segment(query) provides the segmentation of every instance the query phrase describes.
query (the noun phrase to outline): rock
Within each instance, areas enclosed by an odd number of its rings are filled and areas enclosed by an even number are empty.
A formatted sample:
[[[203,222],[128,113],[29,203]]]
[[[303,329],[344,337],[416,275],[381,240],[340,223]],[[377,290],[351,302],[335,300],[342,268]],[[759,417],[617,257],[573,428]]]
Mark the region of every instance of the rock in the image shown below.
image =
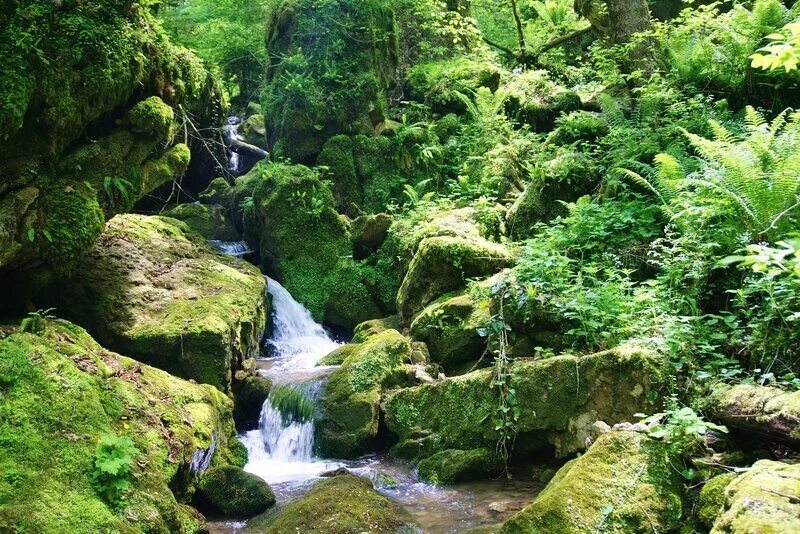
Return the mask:
[[[383,472],[378,471],[374,474],[372,478],[372,482],[375,489],[393,489],[398,487],[399,483],[397,479],[390,474]]]
[[[342,475],[346,475],[353,474],[349,470],[343,467],[341,467],[336,469],[323,472],[320,476],[322,478],[329,478]]]
[[[467,279],[485,277],[492,275],[511,264],[512,258],[507,249],[503,246],[483,239],[475,240],[453,237],[428,237],[421,242],[410,264],[397,296],[397,308],[402,321],[408,321],[428,303],[445,293],[464,287]]]
[[[452,112],[462,114],[466,111],[466,106],[459,94],[471,96],[480,88],[488,88],[493,92],[497,90],[500,84],[502,71],[491,62],[476,60],[462,56],[455,59],[419,64],[414,66],[409,69],[406,82],[412,97],[431,106],[434,112],[443,114]]]
[[[315,421],[316,431],[316,446],[322,457],[339,458],[353,458],[370,451],[377,442],[380,417],[379,400],[383,384],[407,363],[410,355],[410,345],[408,340],[395,330],[387,330],[370,338],[355,348],[342,364],[341,368],[332,373],[322,389],[320,404],[322,408],[321,416]]]
[[[168,218],[121,214],[109,222],[100,240],[81,260],[75,277],[71,281],[55,284],[48,289],[45,299],[71,319],[87,326],[96,338],[106,346],[177,375],[213,385],[225,391],[230,389],[232,377],[245,360],[258,354],[260,340],[266,324],[266,283],[257,269],[243,261],[215,253],[181,222]]]
[[[264,150],[268,150],[267,137],[265,126],[265,121],[263,115],[259,114],[253,114],[248,116],[241,126],[241,131],[244,138],[247,143],[255,146]]]
[[[237,428],[241,431],[251,428],[256,428],[259,417],[264,403],[268,397],[272,386],[272,382],[269,378],[258,376],[247,376],[241,383],[235,396],[234,415]]]
[[[295,501],[291,502],[276,514],[269,513],[255,518],[245,527],[245,534],[279,534],[301,532],[311,534],[349,534],[367,531],[371,533],[386,534],[397,534],[405,525],[400,511],[395,504],[374,490],[370,481],[350,474],[342,474],[316,483],[310,491]]]
[[[639,433],[613,432],[604,435],[582,456],[567,463],[533,502],[506,522],[500,532],[504,534],[539,532],[577,533],[582,532],[665,532],[679,526],[682,513],[682,485],[679,474],[670,463],[670,458],[664,445]]]
[[[162,214],[163,216],[173,218],[184,222],[194,231],[206,239],[224,241],[236,241],[240,240],[240,235],[227,216],[227,210],[219,205],[208,205],[188,203],[179,205]]]
[[[489,449],[483,449],[461,450],[449,449],[434,454],[420,461],[418,465],[419,475],[424,479],[434,484],[443,484],[447,485],[473,478],[487,478],[499,475],[503,469],[503,460],[497,453]]]
[[[725,497],[721,513],[710,530],[712,534],[732,533],[743,534],[759,532],[782,533],[790,534],[800,531],[800,499],[798,499],[798,480],[800,480],[800,465],[760,459],[752,468],[729,483],[725,491]]]
[[[517,74],[513,74],[509,80],[501,86],[501,90],[509,94],[506,104],[507,114],[520,123],[530,125],[534,131],[543,132],[552,130],[556,119],[561,114],[576,110],[582,105],[579,96],[574,92],[558,85],[551,80],[547,72],[542,70],[530,70]]]
[[[211,510],[221,513],[227,516],[242,517],[250,517],[264,512],[276,502],[275,496],[269,485],[262,479],[235,466],[224,466],[209,469],[200,479],[198,486],[198,491],[201,502]]]
[[[551,445],[555,447],[556,456],[564,457],[583,449],[595,421],[617,422],[632,419],[636,412],[652,412],[655,407],[647,401],[646,392],[659,390],[662,373],[658,357],[643,349],[626,346],[584,357],[560,356],[535,361],[519,359],[513,364],[511,385],[516,391],[521,414],[516,426],[518,435],[515,452],[518,458]],[[498,440],[491,418],[498,406],[497,391],[489,387],[493,370],[485,369],[433,383],[401,390],[388,396],[383,405],[386,427],[400,439],[395,453],[413,460],[428,457],[437,452],[449,449],[469,450],[478,447],[493,448]]]
[[[317,164],[321,169],[322,178],[330,181],[335,203],[335,209],[339,212],[353,217],[359,211],[363,194],[356,172],[353,156],[353,141],[348,135],[337,135],[328,139],[317,159]]]
[[[268,22],[266,39],[269,56],[280,59],[268,65],[262,101],[269,134],[276,156],[289,158],[297,163],[313,163],[327,139],[337,134],[372,134],[376,125],[383,121],[387,105],[385,93],[393,84],[399,56],[395,18],[391,6],[380,2],[358,2],[351,0],[336,0],[323,8],[311,0],[286,0],[277,4]],[[284,81],[295,76],[303,76],[303,83],[299,93]],[[309,40],[307,36],[316,34],[320,27],[328,28],[325,40]],[[328,46],[336,41],[337,47]]]
[[[696,505],[696,517],[701,526],[708,531],[712,528],[716,520],[721,513],[725,502],[725,491],[732,480],[736,479],[737,475],[733,473],[728,473],[716,476],[705,482],[699,494]]]
[[[508,502],[504,501],[495,501],[490,503],[487,507],[488,510],[491,514],[501,516],[508,511]]]
[[[214,204],[230,208],[233,201],[233,189],[226,179],[218,176],[212,180],[204,191],[199,194],[198,198],[202,204]]]
[[[81,328],[61,320],[38,320],[34,333],[16,332],[0,340],[0,413],[0,435],[3,478],[0,482],[0,532],[199,532],[203,517],[179,501],[190,494],[196,474],[208,468],[229,464],[244,465],[247,453],[237,439],[231,415],[232,403],[222,392],[208,385],[197,385],[102,348]],[[91,483],[100,438],[117,436],[131,439],[136,450],[123,499],[116,506],[105,499],[98,486]]]
[[[326,366],[341,365],[348,356],[358,349],[358,345],[350,343],[341,346],[319,360],[317,364],[319,366]]]
[[[387,330],[400,330],[399,323],[397,316],[391,316],[385,318],[366,321],[357,325],[354,329],[352,343],[362,343],[370,338]]]
[[[257,242],[264,271],[282,283],[293,296],[307,307],[316,320],[348,329],[363,321],[384,315],[376,303],[368,286],[369,273],[352,259],[352,247],[347,220],[335,211],[333,197],[329,189],[310,168],[298,165],[269,164],[256,167],[247,177],[246,182],[253,182],[253,208],[250,216],[245,213],[245,224],[248,232],[255,232],[247,239]]]
[[[793,446],[800,446],[800,392],[790,392],[776,388],[745,385],[732,386],[720,383],[710,393],[703,398],[703,407],[709,418],[722,423],[730,428],[764,438],[780,441]]]
[[[377,251],[383,243],[388,235],[389,229],[393,221],[393,217],[382,213],[373,215],[364,215],[359,217],[354,220],[352,225],[353,257],[356,259],[364,259]]]
[[[491,316],[488,305],[481,306],[469,293],[454,296],[450,295],[442,297],[428,306],[414,318],[410,328],[411,338],[425,342],[429,350],[431,360],[442,365],[446,372],[451,375],[464,371],[477,363],[486,350],[486,338],[478,334],[478,329],[485,327]],[[486,358],[486,364],[491,363],[491,358]]]

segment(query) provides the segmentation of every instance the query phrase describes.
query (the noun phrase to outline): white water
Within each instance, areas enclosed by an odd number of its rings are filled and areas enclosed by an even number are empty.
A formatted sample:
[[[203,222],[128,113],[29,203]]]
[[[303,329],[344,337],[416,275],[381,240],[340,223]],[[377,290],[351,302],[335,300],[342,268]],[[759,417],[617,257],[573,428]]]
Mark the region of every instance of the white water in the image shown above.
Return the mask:
[[[281,384],[300,390],[313,400],[322,382],[314,375],[331,368],[317,368],[316,364],[323,357],[339,346],[313,318],[306,308],[292,298],[288,291],[277,282],[267,277],[268,289],[272,297],[273,315],[273,335],[268,343],[272,352],[271,367],[262,374],[272,378],[274,384]],[[340,464],[322,460],[313,456],[314,432],[313,421],[285,421],[280,411],[272,406],[271,400],[267,399],[261,411],[258,429],[247,432],[240,438],[248,449],[249,460],[245,470],[261,477],[271,484],[304,483],[326,471],[337,468]]]
[[[209,240],[208,243],[216,250],[222,253],[238,257],[242,257],[253,252],[244,241],[227,241]]]

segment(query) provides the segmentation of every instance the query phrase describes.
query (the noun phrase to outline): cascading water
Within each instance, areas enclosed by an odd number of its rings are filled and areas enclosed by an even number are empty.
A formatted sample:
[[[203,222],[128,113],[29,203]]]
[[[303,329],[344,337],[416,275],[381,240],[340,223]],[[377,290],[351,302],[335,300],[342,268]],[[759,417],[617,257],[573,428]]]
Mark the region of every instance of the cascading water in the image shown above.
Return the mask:
[[[222,253],[237,257],[242,257],[254,252],[244,241],[229,241],[209,240],[208,243],[216,250]]]
[[[273,391],[262,407],[258,429],[247,432],[242,439],[249,452],[249,462],[244,469],[263,478],[271,484],[294,483],[302,484],[328,470],[336,468],[339,464],[324,461],[313,456],[314,432],[313,413],[302,415],[288,408],[303,405],[313,412],[313,404],[322,383],[319,375],[327,373],[331,368],[315,367],[319,360],[339,346],[322,327],[314,321],[308,310],[292,298],[288,291],[275,281],[268,278],[268,289],[272,297],[273,311],[273,337],[268,341],[271,367],[261,373],[271,378],[274,384]]]

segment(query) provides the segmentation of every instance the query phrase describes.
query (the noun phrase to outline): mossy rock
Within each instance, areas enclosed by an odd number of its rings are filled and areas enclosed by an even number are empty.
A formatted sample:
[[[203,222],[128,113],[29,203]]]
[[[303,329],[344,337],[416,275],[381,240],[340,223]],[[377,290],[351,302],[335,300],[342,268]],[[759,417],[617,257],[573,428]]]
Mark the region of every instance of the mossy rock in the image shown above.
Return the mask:
[[[413,98],[426,103],[437,113],[465,113],[466,107],[459,93],[469,98],[480,88],[488,88],[493,92],[497,90],[500,85],[502,71],[492,63],[486,60],[475,59],[467,57],[458,58],[416,65],[409,69],[406,79],[406,83]]]
[[[316,448],[322,456],[336,458],[353,458],[371,451],[378,441],[380,414],[379,402],[383,383],[409,361],[411,350],[409,341],[396,330],[387,330],[371,337],[361,344],[356,344],[339,369],[332,373],[323,387],[320,403],[322,407],[321,416],[315,421],[316,431]]]
[[[78,274],[70,280],[55,284],[47,290],[44,300],[59,308],[68,318],[88,326],[93,335],[105,345],[137,359],[183,377],[214,385],[223,390],[229,391],[233,374],[240,369],[244,361],[258,354],[260,340],[266,324],[266,283],[260,272],[246,262],[214,252],[182,222],[164,217],[133,215],[120,215],[109,221],[100,240],[80,261]]]
[[[241,431],[248,428],[253,428],[257,427],[257,423],[264,403],[268,397],[272,386],[272,382],[269,378],[258,376],[248,376],[239,386],[235,396],[235,401],[234,418],[237,424],[237,428]]]
[[[345,360],[349,356],[356,350],[358,349],[358,345],[351,343],[341,346],[325,356],[321,358],[317,364],[319,366],[328,366],[341,365]]]
[[[449,449],[437,453],[420,461],[418,465],[418,471],[420,476],[431,483],[448,485],[474,478],[486,478],[498,476],[503,471],[503,460],[495,451],[488,449],[456,450]]]
[[[212,180],[204,191],[197,196],[202,204],[215,204],[228,208],[232,207],[233,199],[233,189],[226,179],[221,177],[217,177]]]
[[[749,469],[727,485],[724,501],[721,512],[711,530],[712,534],[732,533],[743,534],[756,532],[783,533],[789,534],[800,531],[800,505],[797,500],[798,480],[800,476],[800,465],[766,460],[760,460]]]
[[[321,169],[322,178],[330,181],[335,203],[335,208],[338,212],[352,216],[357,213],[361,206],[363,193],[357,175],[353,155],[353,141],[348,135],[336,135],[327,140],[317,159],[317,164]]]
[[[279,534],[300,532],[312,534],[356,534],[364,532],[392,534],[405,531],[406,523],[402,513],[394,503],[373,489],[370,481],[351,474],[342,474],[318,482],[303,496],[285,506],[275,514],[269,513],[255,518],[249,522],[245,530],[245,534]]]
[[[532,127],[534,131],[543,132],[552,130],[556,120],[561,114],[577,110],[581,105],[580,97],[574,92],[556,84],[550,78],[546,71],[531,70],[524,73],[514,74],[502,85],[501,90],[508,94],[506,105],[507,113],[521,124],[526,124]]]
[[[375,319],[361,323],[354,328],[352,343],[362,343],[370,338],[387,330],[400,330],[399,320],[397,316],[391,316],[381,319]]]
[[[241,517],[250,517],[264,512],[276,502],[275,496],[269,485],[262,479],[235,466],[222,466],[209,469],[200,479],[198,486],[198,495],[201,502],[212,510],[228,516]]]
[[[362,259],[366,258],[377,251],[387,238],[389,230],[393,222],[393,218],[386,214],[376,214],[372,215],[364,215],[357,218],[353,221],[351,230],[353,245],[353,255],[355,259]]]
[[[421,242],[410,264],[397,296],[397,307],[401,320],[408,321],[434,299],[448,292],[463,288],[469,278],[487,277],[511,265],[512,256],[504,246],[482,239],[475,240],[453,237],[429,237]]]
[[[268,66],[263,97],[263,109],[268,131],[276,156],[289,158],[297,163],[313,163],[327,139],[338,134],[372,134],[375,125],[383,120],[387,107],[386,92],[392,85],[399,58],[396,26],[392,4],[384,0],[337,0],[323,5],[313,0],[285,0],[276,5],[268,22],[266,39],[269,56],[281,59]],[[302,76],[302,88],[288,84],[285,80]],[[318,28],[328,28],[323,37]]]
[[[577,533],[597,531],[619,533],[668,531],[678,526],[681,519],[683,489],[679,473],[674,468],[665,445],[642,434],[633,432],[611,432],[601,436],[584,455],[567,463],[555,476],[534,502],[506,522],[500,532],[504,534],[539,532]]]
[[[611,425],[632,420],[636,412],[650,413],[659,405],[650,403],[647,397],[661,389],[664,374],[659,357],[646,350],[629,345],[583,357],[560,356],[539,360],[518,359],[513,363],[511,385],[515,389],[521,413],[516,425],[518,437],[514,453],[519,457],[554,446],[556,456],[564,457],[584,449],[595,421],[602,420]],[[394,452],[411,460],[418,460],[447,449],[468,450],[481,447],[492,449],[498,437],[491,419],[499,404],[496,389],[491,388],[492,370],[484,369],[436,382],[403,389],[389,395],[383,404],[386,426],[400,440]]]
[[[188,203],[179,205],[162,214],[164,216],[180,220],[184,222],[194,231],[206,239],[225,241],[236,241],[240,239],[240,235],[227,216],[227,211],[221,205],[209,205]]]
[[[244,463],[231,416],[232,403],[223,393],[208,385],[194,384],[102,348],[81,328],[61,320],[39,320],[32,329],[37,333],[16,332],[0,340],[0,411],[4,414],[0,421],[0,531],[51,534],[71,532],[202,532],[202,516],[184,504],[190,495],[196,475],[210,466]],[[129,437],[137,450],[128,481],[130,485],[117,505],[107,502],[91,481],[99,438],[111,435]]]
[[[384,315],[373,298],[373,293],[368,286],[369,273],[352,259],[352,247],[347,219],[335,212],[333,197],[327,185],[321,182],[316,172],[302,165],[267,164],[256,167],[245,180],[253,183],[253,208],[249,220],[246,212],[247,232],[253,231],[249,238],[259,244],[259,251],[265,271],[280,281],[293,296],[307,307],[316,320],[346,328],[350,328],[363,321]]]
[[[725,501],[725,491],[730,482],[738,476],[733,473],[728,473],[716,476],[705,482],[699,494],[696,504],[696,517],[698,521],[706,530],[710,530],[722,512]]]
[[[486,338],[481,336],[478,329],[485,328],[489,321],[491,314],[488,303],[478,302],[468,293],[455,295],[446,295],[429,305],[415,317],[410,327],[411,338],[426,343],[432,361],[442,365],[448,374],[456,374],[476,364],[486,350]]]
[[[260,114],[253,114],[246,118],[241,127],[242,134],[246,142],[255,146],[267,149],[267,139],[264,116]]]

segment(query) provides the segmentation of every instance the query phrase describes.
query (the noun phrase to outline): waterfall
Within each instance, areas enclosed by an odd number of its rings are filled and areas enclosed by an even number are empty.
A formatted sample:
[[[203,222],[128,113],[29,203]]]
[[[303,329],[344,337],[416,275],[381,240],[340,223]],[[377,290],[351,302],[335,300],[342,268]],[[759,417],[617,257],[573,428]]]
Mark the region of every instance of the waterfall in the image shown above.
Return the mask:
[[[209,240],[208,242],[211,247],[220,252],[226,254],[237,257],[241,257],[253,253],[253,252],[244,241],[230,241]]]
[[[339,346],[315,320],[308,310],[292,298],[289,292],[273,279],[267,277],[268,289],[272,297],[273,315],[273,336],[268,342],[271,366],[264,374],[273,379],[273,389],[262,407],[258,429],[247,432],[241,439],[248,449],[249,459],[245,469],[274,484],[294,482],[302,483],[314,478],[324,471],[338,467],[336,463],[326,462],[313,456],[314,435],[313,404],[322,385],[319,375],[320,369],[315,367],[318,360]]]

